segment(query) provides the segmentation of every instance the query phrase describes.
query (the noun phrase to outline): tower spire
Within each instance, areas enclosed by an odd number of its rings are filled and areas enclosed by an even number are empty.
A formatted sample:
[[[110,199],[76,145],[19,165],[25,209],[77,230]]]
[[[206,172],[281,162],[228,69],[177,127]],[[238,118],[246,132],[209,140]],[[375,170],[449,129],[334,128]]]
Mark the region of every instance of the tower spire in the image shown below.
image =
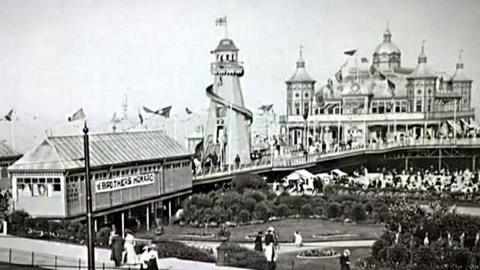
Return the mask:
[[[299,48],[299,57],[297,61],[297,68],[300,68],[305,67],[305,63],[303,59],[303,45],[300,45]]]
[[[426,63],[427,61],[427,57],[424,51],[425,40],[423,40],[422,43],[421,48],[421,52],[418,58],[418,61],[419,65],[421,63]]]
[[[386,27],[383,37],[383,41],[386,42],[390,42],[391,40],[391,33],[389,29],[389,24],[388,19],[386,23]]]
[[[459,57],[456,65],[457,70],[459,69],[463,69],[464,67],[464,65],[462,59],[463,49],[460,49],[459,53]]]

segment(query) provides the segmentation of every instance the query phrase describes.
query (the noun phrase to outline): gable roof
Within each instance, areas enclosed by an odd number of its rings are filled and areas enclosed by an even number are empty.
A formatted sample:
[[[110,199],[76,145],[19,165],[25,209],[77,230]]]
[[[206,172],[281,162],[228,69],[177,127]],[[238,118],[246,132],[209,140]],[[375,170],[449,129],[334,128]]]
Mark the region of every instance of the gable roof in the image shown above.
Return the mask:
[[[172,158],[191,155],[192,154],[172,138],[168,136],[162,131],[148,131],[134,132],[94,134],[90,135],[90,164],[92,168],[96,167],[134,162]],[[41,144],[27,153],[19,160],[8,168],[12,171],[36,170],[51,171],[62,171],[72,169],[84,168],[83,139],[83,135],[76,135],[74,136],[54,136],[46,138]]]

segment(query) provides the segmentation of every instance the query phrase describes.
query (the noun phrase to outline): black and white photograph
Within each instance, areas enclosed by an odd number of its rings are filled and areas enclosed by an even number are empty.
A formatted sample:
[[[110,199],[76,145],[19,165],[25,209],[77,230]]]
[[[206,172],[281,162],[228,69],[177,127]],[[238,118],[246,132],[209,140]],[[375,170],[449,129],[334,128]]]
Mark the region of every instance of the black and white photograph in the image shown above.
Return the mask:
[[[137,0],[0,0],[0,270],[135,270],[480,270],[480,33],[480,1],[470,0]]]

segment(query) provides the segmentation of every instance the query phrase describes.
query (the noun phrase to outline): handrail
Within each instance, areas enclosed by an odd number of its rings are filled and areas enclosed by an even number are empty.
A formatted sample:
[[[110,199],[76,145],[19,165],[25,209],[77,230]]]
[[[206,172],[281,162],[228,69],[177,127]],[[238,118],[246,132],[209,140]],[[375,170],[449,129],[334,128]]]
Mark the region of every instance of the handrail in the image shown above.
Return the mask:
[[[420,146],[451,146],[480,145],[480,138],[465,138],[425,139],[407,139],[393,142],[377,143],[371,143],[366,146],[361,145],[347,149],[340,149],[339,145],[335,145],[332,150],[325,153],[321,153],[317,152],[304,154],[303,152],[292,150],[291,146],[285,147],[290,150],[285,152],[281,155],[272,157],[268,156],[254,163],[242,164],[240,166],[230,165],[230,169],[227,165],[221,168],[211,168],[207,171],[202,168],[198,174],[194,175],[194,179],[200,180],[205,178],[227,176],[241,171],[246,172],[265,169],[269,168],[276,169],[288,168],[294,166],[301,166],[316,162],[324,158],[329,158],[356,153],[361,153],[374,151],[398,149]]]

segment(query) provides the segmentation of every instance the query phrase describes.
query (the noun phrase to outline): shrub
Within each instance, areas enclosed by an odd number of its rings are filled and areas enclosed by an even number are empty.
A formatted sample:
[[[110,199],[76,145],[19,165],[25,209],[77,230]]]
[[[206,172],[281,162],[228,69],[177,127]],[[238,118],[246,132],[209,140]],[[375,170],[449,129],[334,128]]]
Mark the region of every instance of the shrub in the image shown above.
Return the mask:
[[[253,198],[256,202],[260,202],[266,200],[267,198],[267,197],[264,193],[260,191],[250,190],[246,190],[243,195],[243,197],[247,199],[249,198]]]
[[[26,233],[25,228],[26,230],[29,226],[30,216],[29,214],[25,212],[20,210],[21,211],[14,211],[7,217],[9,228],[9,232],[13,234],[16,234],[20,236],[24,236]]]
[[[267,205],[265,202],[261,202],[256,205],[254,210],[254,214],[256,218],[265,221],[269,220],[268,219],[271,215],[271,210]]]
[[[280,204],[280,205],[275,206],[274,211],[274,215],[278,217],[285,217],[289,215],[289,211],[288,207],[284,204]]]
[[[341,211],[340,206],[339,204],[334,202],[335,203],[332,203],[328,204],[326,211],[327,217],[330,218],[336,218],[340,216],[341,215]]]
[[[289,209],[291,213],[289,214],[299,214],[302,206],[310,200],[310,198],[309,197],[299,196],[291,196],[287,194],[288,195],[282,195],[277,198],[276,204],[283,204],[288,205]]]
[[[246,199],[243,202],[243,207],[244,209],[242,210],[246,210],[252,212],[254,210],[257,203],[258,202],[254,199],[250,197]]]
[[[378,239],[380,240],[376,240],[372,246],[372,256],[375,260],[380,261],[385,261],[386,259],[386,249],[388,246],[388,244],[384,241],[386,240]]]
[[[160,258],[173,257],[181,259],[197,261],[208,262],[214,262],[215,259],[204,251],[197,248],[188,246],[185,244],[179,242],[165,241],[154,241],[155,246],[156,244],[156,249]]]
[[[302,206],[300,213],[303,217],[308,217],[312,215],[313,215],[313,210],[311,205],[310,204],[306,204]]]
[[[244,209],[245,210],[241,210],[238,216],[239,220],[239,221],[244,223],[250,220],[250,212]]]
[[[365,210],[362,204],[359,203],[354,205],[351,211],[351,218],[353,221],[360,222],[365,220],[366,219],[366,215]]]
[[[387,261],[393,265],[398,264],[402,265],[408,263],[409,259],[409,254],[408,250],[405,246],[401,245],[396,245],[389,247],[386,251],[386,257]]]
[[[219,254],[223,253],[225,255],[224,259],[219,257],[219,261],[222,265],[243,268],[253,269],[258,270],[266,270],[266,266],[267,262],[265,256],[261,253],[238,245],[233,243],[227,242],[223,242],[217,249]]]

